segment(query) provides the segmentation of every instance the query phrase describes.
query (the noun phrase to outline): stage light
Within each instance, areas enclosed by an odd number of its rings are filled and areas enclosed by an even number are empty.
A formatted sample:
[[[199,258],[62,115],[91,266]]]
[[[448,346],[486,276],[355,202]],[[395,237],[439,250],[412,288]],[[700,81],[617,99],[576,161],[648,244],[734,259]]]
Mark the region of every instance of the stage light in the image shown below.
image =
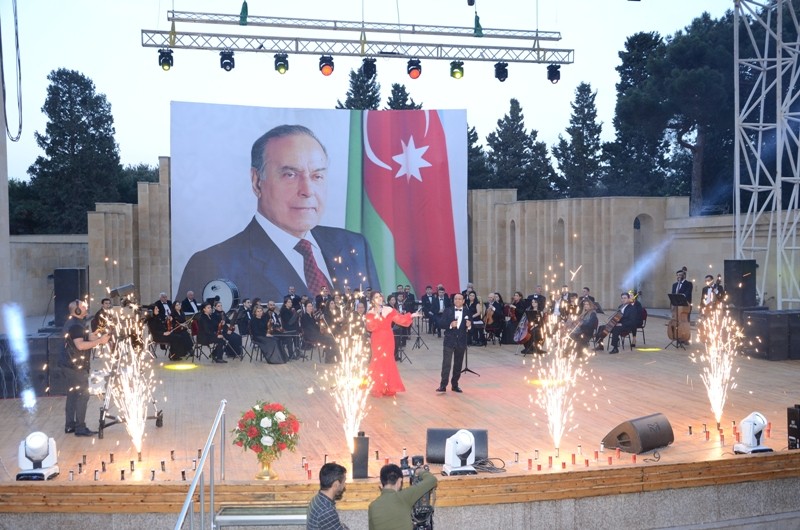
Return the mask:
[[[464,74],[463,61],[452,61],[450,64],[450,74],[452,78],[457,79],[461,79]]]
[[[288,56],[284,53],[274,54],[274,58],[275,70],[280,74],[284,74],[288,71],[289,67]]]
[[[173,51],[170,49],[159,49],[159,64],[162,70],[166,71],[170,70],[173,65]]]
[[[234,55],[233,51],[226,50],[220,52],[220,67],[228,72],[232,70],[235,66]]]
[[[560,65],[554,64],[550,64],[547,68],[547,78],[551,83],[556,84],[560,79]]]
[[[761,445],[763,431],[769,423],[764,415],[758,412],[753,412],[740,422],[740,443],[734,444],[734,454],[746,454],[768,452],[774,452],[771,448]]]
[[[59,471],[57,464],[57,453],[55,440],[42,432],[33,432],[20,442],[18,452],[18,463],[20,471],[16,476],[16,480],[20,481],[37,480],[48,480],[58,475]]]
[[[408,63],[407,70],[408,74],[411,79],[416,79],[420,77],[421,73],[421,63],[419,59],[414,58],[409,60]]]
[[[332,57],[324,55],[320,57],[319,64],[319,68],[321,73],[325,76],[329,76],[333,73],[334,69],[334,62]]]
[[[375,76],[377,71],[375,62],[377,61],[373,58],[364,58],[362,63],[362,67],[361,67],[363,75],[368,79],[370,79]]]
[[[499,62],[494,65],[495,71],[495,78],[502,82],[506,80],[508,76],[508,63],[504,62]]]
[[[445,445],[445,461],[442,469],[443,475],[454,475],[477,474],[473,466],[475,459],[475,437],[469,430],[461,429],[447,439]]]

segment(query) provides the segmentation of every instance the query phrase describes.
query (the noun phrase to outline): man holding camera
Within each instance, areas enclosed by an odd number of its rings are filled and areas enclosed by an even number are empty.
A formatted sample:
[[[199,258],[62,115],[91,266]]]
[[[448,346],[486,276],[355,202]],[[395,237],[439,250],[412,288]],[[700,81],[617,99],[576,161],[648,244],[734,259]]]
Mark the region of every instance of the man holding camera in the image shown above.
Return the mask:
[[[437,478],[426,469],[421,469],[419,474],[410,487],[403,489],[403,483],[404,479],[402,469],[394,464],[387,464],[380,470],[381,490],[381,495],[368,506],[369,530],[411,530],[415,527],[412,518],[412,509],[417,501],[437,485]]]

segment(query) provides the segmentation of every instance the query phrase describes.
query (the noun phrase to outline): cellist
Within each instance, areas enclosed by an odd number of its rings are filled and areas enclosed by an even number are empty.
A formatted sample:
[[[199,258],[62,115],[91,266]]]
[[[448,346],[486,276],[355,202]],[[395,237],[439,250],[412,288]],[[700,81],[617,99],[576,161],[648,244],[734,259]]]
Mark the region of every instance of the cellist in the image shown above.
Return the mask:
[[[619,353],[619,335],[626,332],[631,333],[635,332],[639,323],[639,317],[638,312],[633,304],[634,300],[627,291],[620,294],[621,305],[618,310],[622,314],[616,325],[611,329],[611,344],[612,348],[608,354],[614,354]]]

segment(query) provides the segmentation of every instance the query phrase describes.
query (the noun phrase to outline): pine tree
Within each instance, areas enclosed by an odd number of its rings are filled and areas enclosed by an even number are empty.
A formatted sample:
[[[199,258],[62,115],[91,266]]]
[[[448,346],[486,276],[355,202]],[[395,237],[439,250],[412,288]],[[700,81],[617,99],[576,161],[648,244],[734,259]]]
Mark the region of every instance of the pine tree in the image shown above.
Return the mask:
[[[468,152],[467,173],[468,189],[484,189],[493,187],[491,175],[487,163],[487,156],[482,146],[478,142],[478,135],[475,127],[468,128]]]
[[[380,104],[380,85],[377,81],[375,75],[368,77],[364,74],[363,69],[361,68],[355,70],[351,69],[349,76],[350,80],[350,87],[346,94],[346,99],[344,104],[337,99],[336,109],[366,110],[377,110]]]
[[[85,233],[87,229],[87,212],[93,210],[96,202],[116,202],[119,197],[120,162],[110,105],[104,94],[96,94],[94,83],[78,72],[65,69],[59,69],[50,73],[46,99],[42,110],[48,119],[44,134],[34,133],[37,143],[45,152],[45,156],[39,156],[28,170],[33,191],[42,204],[38,219],[43,233]]]
[[[569,141],[560,135],[558,144],[553,147],[553,155],[561,172],[565,189],[561,192],[566,196],[571,198],[586,197],[598,195],[597,184],[600,180],[601,158],[602,154],[600,136],[602,125],[597,122],[597,110],[595,104],[596,92],[592,92],[590,84],[580,83],[575,92],[575,101],[571,104],[572,112],[569,126],[566,131],[569,137]]]
[[[391,93],[387,101],[386,109],[401,110],[408,110],[421,109],[423,104],[417,104],[409,95],[405,86],[405,85],[394,83],[391,88]]]

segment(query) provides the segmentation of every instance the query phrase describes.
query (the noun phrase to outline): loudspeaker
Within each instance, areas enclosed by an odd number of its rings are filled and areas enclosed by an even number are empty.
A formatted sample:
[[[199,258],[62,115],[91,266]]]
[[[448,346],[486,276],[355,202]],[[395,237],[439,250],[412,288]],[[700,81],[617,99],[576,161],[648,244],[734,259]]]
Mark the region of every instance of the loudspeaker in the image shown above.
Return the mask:
[[[756,273],[757,265],[755,260],[724,260],[724,285],[728,299],[728,303],[736,307],[749,307],[756,306]]]
[[[426,438],[426,459],[427,463],[443,464],[445,461],[445,446],[447,438],[455,434],[459,429],[437,428],[428,428]],[[475,439],[475,445],[474,449],[476,462],[480,460],[488,458],[488,431],[479,429],[466,429],[474,435]]]
[[[788,449],[793,450],[800,449],[800,405],[795,404],[794,407],[787,408],[787,419],[788,441]]]
[[[790,340],[789,317],[791,312],[785,311],[758,311],[744,313],[746,323],[743,327],[745,339],[742,349],[747,354],[772,360],[785,360],[789,358],[790,352],[789,348]]]
[[[671,444],[674,440],[673,430],[667,418],[661,413],[656,413],[651,415],[626,421],[615,428],[603,439],[603,443],[606,448],[619,448],[625,452],[639,454]]]
[[[361,478],[368,478],[369,441],[369,438],[365,436],[363,432],[359,432],[357,436],[353,438],[354,442],[354,451],[351,456],[352,458],[352,478],[356,479]]]
[[[10,349],[7,337],[0,337],[0,396],[4,399],[20,398],[24,390],[32,390],[37,397],[42,397],[48,394],[51,366],[55,367],[55,364],[50,363],[48,355],[48,343],[50,334],[31,334],[25,338],[28,351],[28,362],[20,363]]]
[[[54,270],[54,315],[55,325],[59,327],[63,326],[69,315],[68,305],[75,300],[85,300],[88,295],[87,268],[59,268]]]

